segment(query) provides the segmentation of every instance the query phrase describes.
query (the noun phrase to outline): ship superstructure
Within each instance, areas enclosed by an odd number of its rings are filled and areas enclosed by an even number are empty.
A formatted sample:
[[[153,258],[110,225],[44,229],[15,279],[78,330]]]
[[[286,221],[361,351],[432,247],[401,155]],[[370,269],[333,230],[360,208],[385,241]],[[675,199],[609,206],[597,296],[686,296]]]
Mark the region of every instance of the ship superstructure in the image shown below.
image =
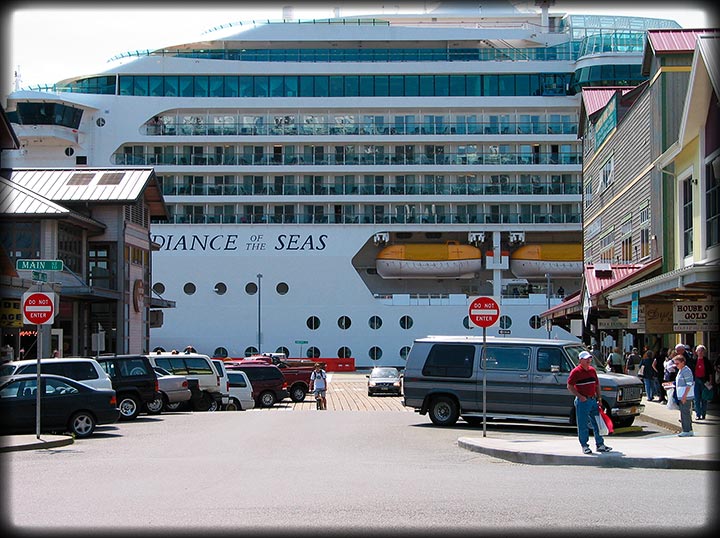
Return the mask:
[[[151,330],[152,345],[172,349],[189,345],[209,354],[235,357],[268,350],[317,357],[354,357],[358,367],[379,364],[401,365],[414,338],[432,334],[465,334],[480,331],[468,322],[468,304],[475,295],[493,295],[501,305],[501,320],[487,334],[569,338],[569,332],[540,324],[538,314],[580,288],[582,256],[581,146],[577,136],[581,86],[632,86],[640,83],[644,29],[679,26],[668,20],[552,14],[546,2],[542,9],[462,12],[440,8],[424,14],[345,17],[311,21],[285,20],[256,25],[228,25],[201,41],[138,54],[101,74],[65,80],[50,89],[16,91],[6,105],[22,146],[11,154],[11,166],[153,166],[171,214],[169,221],[153,222],[152,235],[159,248],[152,255],[153,293],[176,302],[176,308],[165,311],[162,326]]]

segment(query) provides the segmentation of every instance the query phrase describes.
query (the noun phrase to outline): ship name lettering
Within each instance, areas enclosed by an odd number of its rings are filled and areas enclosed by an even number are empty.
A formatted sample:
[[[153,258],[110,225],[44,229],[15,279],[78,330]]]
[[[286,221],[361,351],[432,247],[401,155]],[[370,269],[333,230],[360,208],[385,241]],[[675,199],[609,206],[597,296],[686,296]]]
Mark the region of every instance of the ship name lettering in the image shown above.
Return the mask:
[[[238,238],[238,234],[230,234],[226,235],[222,234],[211,236],[206,234],[202,236],[193,234],[188,241],[188,236],[183,235],[176,237],[171,234],[166,236],[157,234],[152,237],[152,241],[160,245],[160,250],[175,251],[193,251],[198,250],[205,251],[209,250],[216,251],[233,251],[238,249],[236,242]]]
[[[277,237],[277,243],[274,248],[276,250],[315,250],[319,251],[325,249],[327,236],[326,234],[322,234],[316,237],[311,234],[304,238],[299,234],[282,234]]]

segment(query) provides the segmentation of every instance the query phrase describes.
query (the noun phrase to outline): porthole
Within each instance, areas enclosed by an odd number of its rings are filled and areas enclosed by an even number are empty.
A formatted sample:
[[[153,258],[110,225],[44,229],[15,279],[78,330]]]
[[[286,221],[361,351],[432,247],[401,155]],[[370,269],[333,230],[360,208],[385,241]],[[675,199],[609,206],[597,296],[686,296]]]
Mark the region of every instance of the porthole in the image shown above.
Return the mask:
[[[512,320],[509,316],[505,315],[501,315],[499,319],[499,325],[501,329],[509,329],[512,325]]]
[[[290,355],[289,349],[285,347],[279,347],[274,351],[277,353],[281,353],[285,354],[286,357],[289,357]]]
[[[183,286],[183,290],[186,295],[193,295],[196,291],[196,287],[194,283],[188,282]]]
[[[465,316],[463,319],[463,325],[465,329],[471,329],[469,318],[469,316]]]
[[[73,154],[74,156],[75,150],[71,147],[67,147],[64,152],[66,156],[71,157]]]
[[[320,357],[320,350],[316,347],[312,347],[312,346],[307,349],[307,357],[310,358],[316,358]]]
[[[227,292],[227,288],[226,284],[220,282],[215,285],[214,289],[215,293],[219,295],[223,295]]]
[[[244,352],[245,357],[258,354],[258,350],[254,346],[250,346],[246,348]]]
[[[153,285],[152,290],[159,295],[161,295],[166,292],[165,291],[166,288],[165,288],[164,284],[158,282]]]
[[[229,354],[227,349],[223,347],[219,347],[214,350],[213,355],[214,358],[226,358],[230,355]]]
[[[369,356],[371,360],[375,361],[379,360],[382,356],[382,351],[380,347],[374,346],[369,349]]]
[[[382,319],[378,316],[372,316],[371,318],[370,316],[368,323],[371,329],[379,329],[382,325]]]
[[[258,285],[254,282],[249,282],[245,287],[245,291],[248,295],[252,295],[256,294],[258,290]]]
[[[289,288],[288,284],[284,282],[281,282],[277,284],[276,288],[276,292],[280,295],[284,295],[288,293],[289,289]]]
[[[337,354],[339,358],[343,358],[346,359],[352,357],[352,352],[350,348],[345,346],[338,349]]]
[[[529,321],[529,325],[534,329],[540,329],[542,326],[542,322],[540,317],[536,315],[535,315],[531,317]]]
[[[338,319],[337,323],[339,328],[344,330],[349,329],[352,323],[351,319],[347,316],[342,316]]]
[[[402,316],[399,321],[401,328],[406,329],[410,329],[413,325],[413,319],[409,316],[405,315],[407,316]]]
[[[318,329],[320,325],[320,321],[318,317],[314,316],[310,316],[306,321],[306,324],[308,328],[312,330],[316,330]]]
[[[407,357],[410,351],[411,347],[409,346],[404,346],[404,347],[400,349],[400,356],[403,360],[407,360]]]
[[[98,127],[102,127],[106,124],[106,120],[103,118],[101,117],[96,120],[96,124]]]

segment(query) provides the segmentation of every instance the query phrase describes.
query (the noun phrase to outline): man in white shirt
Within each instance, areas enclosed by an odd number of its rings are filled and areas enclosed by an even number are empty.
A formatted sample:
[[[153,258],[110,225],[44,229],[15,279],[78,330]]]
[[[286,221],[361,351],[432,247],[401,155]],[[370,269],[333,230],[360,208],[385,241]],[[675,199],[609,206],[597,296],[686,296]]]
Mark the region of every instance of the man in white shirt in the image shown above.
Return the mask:
[[[320,401],[320,409],[326,410],[326,401],[327,379],[327,373],[322,369],[320,364],[316,362],[315,368],[310,377],[311,383],[311,389],[315,397],[315,399]]]

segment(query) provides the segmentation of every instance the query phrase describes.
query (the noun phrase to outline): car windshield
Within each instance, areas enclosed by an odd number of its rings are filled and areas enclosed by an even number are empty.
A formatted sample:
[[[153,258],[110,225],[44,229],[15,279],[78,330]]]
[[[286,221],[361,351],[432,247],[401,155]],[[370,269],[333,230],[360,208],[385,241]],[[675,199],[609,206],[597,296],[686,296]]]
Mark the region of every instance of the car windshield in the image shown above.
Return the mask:
[[[583,351],[588,351],[585,347],[578,345],[573,346],[567,346],[564,348],[569,357],[573,367],[578,366],[579,362],[578,357],[579,353]],[[592,365],[597,371],[604,372],[605,370],[604,364],[593,355]]]
[[[391,377],[395,378],[399,377],[399,373],[397,369],[393,368],[376,368],[372,370],[371,375],[372,378],[386,378]]]

